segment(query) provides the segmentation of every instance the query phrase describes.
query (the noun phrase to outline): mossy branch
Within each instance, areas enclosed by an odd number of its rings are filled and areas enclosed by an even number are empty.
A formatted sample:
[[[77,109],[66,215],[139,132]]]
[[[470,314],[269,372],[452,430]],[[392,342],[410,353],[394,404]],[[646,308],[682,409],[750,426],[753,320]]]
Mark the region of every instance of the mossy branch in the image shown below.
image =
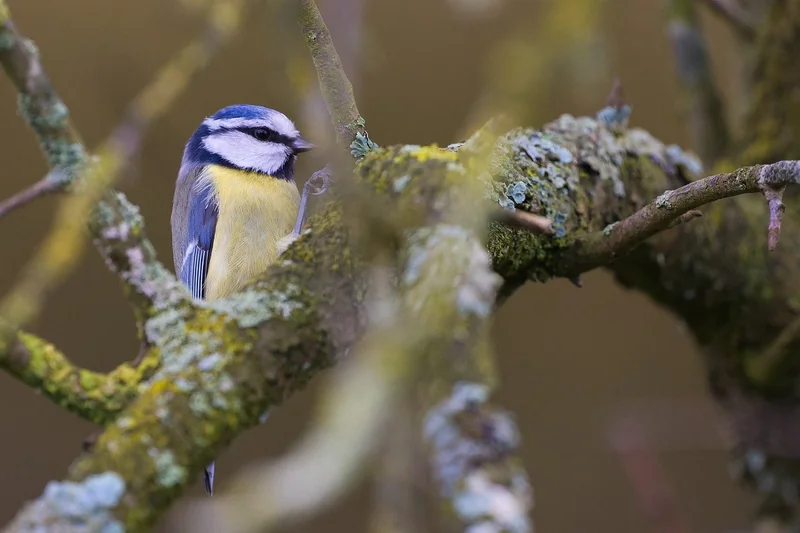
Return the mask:
[[[12,21],[10,11],[5,0],[0,0],[0,62],[6,74],[18,91],[20,112],[35,133],[50,167],[61,167],[68,173],[84,163],[86,154],[82,141],[76,129],[70,120],[68,109],[53,87],[40,61],[38,51],[34,43],[20,34]],[[48,193],[57,189],[52,187]]]
[[[108,423],[138,395],[138,387],[158,368],[160,361],[157,351],[148,352],[136,368],[125,362],[110,373],[104,374],[77,367],[53,345],[29,333],[18,333],[7,346],[0,347],[0,366],[10,374],[67,410],[89,421],[99,424]]]

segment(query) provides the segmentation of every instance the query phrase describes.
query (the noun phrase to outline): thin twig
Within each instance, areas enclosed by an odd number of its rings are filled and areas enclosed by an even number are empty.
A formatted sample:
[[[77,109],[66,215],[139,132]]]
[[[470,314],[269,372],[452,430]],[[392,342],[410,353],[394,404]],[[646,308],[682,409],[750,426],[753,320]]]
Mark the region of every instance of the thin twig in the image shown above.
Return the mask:
[[[492,219],[497,222],[522,228],[538,234],[547,235],[552,235],[555,233],[552,226],[552,221],[546,217],[525,211],[519,210],[497,209],[491,213]]]
[[[702,212],[698,210],[692,210],[685,213],[671,222],[669,228],[675,227],[682,224],[690,221],[696,218],[703,216]]]
[[[19,208],[24,206],[40,197],[49,195],[63,189],[67,174],[60,169],[54,169],[43,178],[32,185],[0,203],[0,218]]]
[[[578,238],[567,254],[567,275],[577,274],[607,263],[625,254],[649,237],[673,225],[677,219],[684,217],[692,210],[718,200],[744,194],[760,192],[765,195],[770,213],[768,230],[770,251],[774,250],[778,242],[781,225],[781,216],[784,209],[781,197],[784,188],[788,185],[800,183],[800,161],[782,161],[771,164],[744,167],[733,172],[714,175],[688,184],[678,189],[666,192],[632,215],[602,231],[589,234]]]

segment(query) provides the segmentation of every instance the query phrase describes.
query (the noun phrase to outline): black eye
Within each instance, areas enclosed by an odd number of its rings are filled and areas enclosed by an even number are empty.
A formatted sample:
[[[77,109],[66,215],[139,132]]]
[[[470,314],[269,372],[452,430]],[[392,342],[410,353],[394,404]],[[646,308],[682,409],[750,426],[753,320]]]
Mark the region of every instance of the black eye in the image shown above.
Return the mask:
[[[273,133],[270,129],[264,128],[255,128],[252,130],[252,134],[258,141],[269,141],[273,138]]]

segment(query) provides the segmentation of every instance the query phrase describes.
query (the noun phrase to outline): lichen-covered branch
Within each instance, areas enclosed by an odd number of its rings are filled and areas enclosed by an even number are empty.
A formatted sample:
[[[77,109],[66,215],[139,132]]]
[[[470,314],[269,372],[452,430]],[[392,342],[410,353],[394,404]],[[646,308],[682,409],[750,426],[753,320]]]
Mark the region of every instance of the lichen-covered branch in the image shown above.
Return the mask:
[[[695,6],[696,0],[670,0],[669,5],[668,30],[677,66],[678,75],[684,88],[685,108],[685,117],[690,127],[692,143],[708,169],[712,168],[714,163],[727,153],[730,137],[722,102],[716,84],[706,43]]]
[[[110,373],[104,374],[77,367],[53,345],[30,333],[18,333],[11,339],[9,344],[0,346],[0,366],[7,372],[67,410],[92,422],[102,424],[111,421],[138,393],[138,386],[151,375],[159,365],[158,353],[150,351],[136,368],[125,362]]]
[[[68,109],[54,89],[40,62],[38,51],[34,43],[20,34],[11,19],[11,15],[5,0],[0,0],[0,63],[19,93],[19,105],[21,113],[30,127],[34,130],[50,167],[61,167],[68,173],[85,162],[86,153],[81,140],[75,128],[70,121]]]

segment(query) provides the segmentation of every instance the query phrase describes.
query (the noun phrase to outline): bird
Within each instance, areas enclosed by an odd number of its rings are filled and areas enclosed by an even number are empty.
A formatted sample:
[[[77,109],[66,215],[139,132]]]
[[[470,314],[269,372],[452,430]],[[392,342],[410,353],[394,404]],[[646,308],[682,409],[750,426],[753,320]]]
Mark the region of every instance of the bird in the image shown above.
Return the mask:
[[[300,195],[294,180],[294,167],[298,155],[315,147],[302,137],[292,121],[283,113],[263,106],[247,104],[226,106],[204,119],[186,143],[175,186],[171,219],[173,257],[176,275],[196,299],[209,301],[226,297],[238,291],[272,264],[297,236],[292,230],[300,210]],[[213,495],[215,465],[213,461],[204,470],[204,483],[207,494]]]

